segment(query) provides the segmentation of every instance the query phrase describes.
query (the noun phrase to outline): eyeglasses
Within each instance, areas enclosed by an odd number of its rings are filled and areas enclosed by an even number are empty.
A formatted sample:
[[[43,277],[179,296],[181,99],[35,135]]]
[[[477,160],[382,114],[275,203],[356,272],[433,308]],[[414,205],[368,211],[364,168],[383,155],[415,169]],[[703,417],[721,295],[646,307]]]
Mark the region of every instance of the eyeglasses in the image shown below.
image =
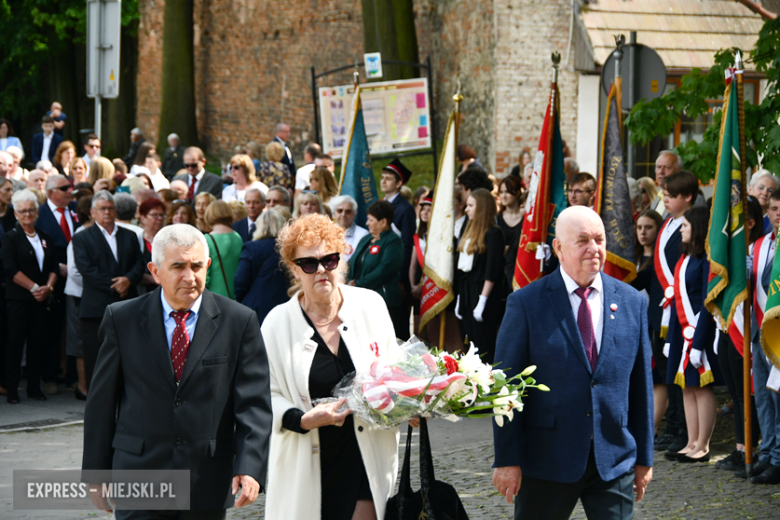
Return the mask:
[[[242,166],[237,164],[235,164],[231,166],[232,171],[233,170],[238,170],[242,168]]]
[[[36,213],[37,213],[38,210],[36,209],[28,209],[26,210],[16,210],[16,212],[22,215],[32,215]],[[316,271],[316,266],[315,269]]]
[[[149,213],[145,216],[148,218],[161,219],[165,218],[165,214],[161,213]]]
[[[322,265],[325,270],[332,271],[337,268],[340,260],[340,253],[333,253],[318,259],[313,257],[301,258],[294,260],[293,263],[300,267],[305,274],[314,274],[318,269],[318,265]]]
[[[195,168],[197,168],[201,165],[198,163],[193,163],[189,164],[184,164],[184,167],[188,169]]]
[[[302,189],[302,194],[318,194],[318,190],[316,190],[304,189],[303,191]]]
[[[71,188],[71,186],[69,185],[59,186],[61,187],[52,188],[63,192],[66,192],[70,190]]]
[[[571,193],[576,196],[579,196],[584,194],[588,194],[592,192],[592,190],[582,190],[576,189],[574,190],[570,190],[570,194]]]

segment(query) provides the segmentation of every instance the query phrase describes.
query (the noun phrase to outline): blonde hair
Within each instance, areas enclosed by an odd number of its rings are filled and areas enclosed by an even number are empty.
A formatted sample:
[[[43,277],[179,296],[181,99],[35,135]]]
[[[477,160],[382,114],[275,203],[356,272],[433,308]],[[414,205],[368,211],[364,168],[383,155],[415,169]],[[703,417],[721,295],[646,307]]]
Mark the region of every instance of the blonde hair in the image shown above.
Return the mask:
[[[311,193],[304,193],[299,195],[295,202],[295,206],[293,214],[293,217],[297,219],[297,218],[301,217],[300,211],[300,207],[304,201],[316,201],[318,205],[318,213],[322,215],[326,214],[325,208],[323,204],[322,200],[317,194]]]
[[[111,179],[115,173],[115,168],[112,162],[105,158],[99,156],[92,159],[89,166],[88,182],[94,185],[98,179]]]
[[[497,210],[495,200],[490,191],[484,188],[478,188],[471,192],[470,197],[474,199],[476,203],[475,215],[474,219],[470,219],[460,240],[458,247],[458,251],[469,254],[484,253],[487,249],[484,238],[488,230],[495,225],[495,219]],[[464,246],[468,241],[468,247]]]
[[[248,216],[245,203],[241,201],[235,200],[231,200],[229,204],[233,213],[233,217],[234,221],[239,220]]]
[[[197,201],[197,200],[203,197],[207,197],[209,200],[209,205],[210,205],[217,200],[215,196],[209,192],[201,192],[195,196],[193,202],[193,206]]]
[[[255,168],[252,160],[249,155],[244,154],[234,155],[229,162],[231,167],[235,165],[240,166],[243,170],[247,180],[247,184],[251,184],[257,181]]]
[[[293,284],[288,291],[288,295],[293,295],[301,288],[300,283],[295,280],[294,273],[294,262],[298,247],[308,248],[322,243],[326,245],[329,252],[336,252],[343,254],[347,248],[344,239],[344,230],[325,215],[311,214],[288,222],[278,234],[276,242],[284,266],[287,270]]]
[[[137,191],[146,187],[142,180],[138,177],[128,177],[122,182],[121,187],[129,187],[131,195],[134,195]]]
[[[279,142],[273,141],[267,145],[265,150],[267,159],[273,162],[280,162],[285,155],[285,151],[283,146]]]
[[[233,213],[232,209],[228,203],[222,200],[216,200],[207,207],[204,215],[204,219],[209,227],[213,228],[217,224],[222,224],[230,227],[233,223]]]
[[[251,240],[258,240],[266,238],[276,238],[284,226],[285,226],[286,220],[280,212],[276,211],[265,211],[256,219],[256,230]]]
[[[68,171],[71,176],[73,176],[73,169],[76,163],[79,162],[83,163],[85,172],[85,176],[88,180],[89,168],[87,167],[86,162],[81,156],[76,156],[70,163],[68,167]],[[74,176],[74,184],[80,181],[76,181]]]
[[[332,198],[336,196],[338,192],[338,188],[334,177],[326,167],[322,166],[317,166],[311,173],[311,178],[317,180],[319,184],[318,193],[323,203],[327,204]]]
[[[289,207],[281,205],[277,205],[270,208],[269,209],[273,210],[279,213],[284,217],[285,221],[288,221],[292,219],[292,214],[289,209]]]

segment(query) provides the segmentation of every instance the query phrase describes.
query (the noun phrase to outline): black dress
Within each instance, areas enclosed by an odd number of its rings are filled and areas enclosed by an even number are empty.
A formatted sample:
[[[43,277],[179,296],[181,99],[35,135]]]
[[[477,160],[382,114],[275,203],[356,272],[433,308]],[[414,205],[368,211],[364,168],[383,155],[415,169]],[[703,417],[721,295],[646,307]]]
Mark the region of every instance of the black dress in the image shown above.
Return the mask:
[[[505,267],[504,265],[505,278],[502,286],[503,292],[503,297],[506,298],[513,290],[513,284],[514,272],[520,236],[522,232],[522,228],[523,218],[514,227],[510,227],[503,218],[503,214],[498,214],[496,220],[504,235],[505,241],[505,245],[509,245],[505,258]]]
[[[373,500],[367,476],[354,429],[354,417],[350,414],[345,419],[341,427],[325,426],[319,428],[321,485],[321,520],[351,520],[358,500]],[[304,316],[309,324],[315,331],[312,338],[318,346],[313,359],[309,376],[309,393],[312,400],[331,397],[333,389],[348,373],[356,371],[344,341],[340,339],[338,355],[333,354],[304,311]],[[289,430],[304,434],[309,432],[300,427],[300,422],[304,412],[298,409],[289,409],[283,417],[283,427]]]
[[[9,205],[4,216],[0,217],[0,225],[2,225],[4,232],[8,232],[15,228],[17,220],[14,213],[13,206]]]
[[[505,242],[503,233],[499,227],[493,226],[486,233],[484,238],[486,249],[484,253],[474,255],[472,267],[469,272],[458,271],[456,292],[460,300],[458,312],[463,318],[460,322],[462,335],[475,345],[479,349],[479,353],[486,355],[482,358],[485,363],[492,363],[495,351],[497,334],[503,317],[505,305],[502,296],[502,286],[504,278],[504,250]],[[488,298],[485,309],[482,315],[483,321],[479,322],[474,319],[473,312],[479,301],[485,280],[493,281],[495,285]]]

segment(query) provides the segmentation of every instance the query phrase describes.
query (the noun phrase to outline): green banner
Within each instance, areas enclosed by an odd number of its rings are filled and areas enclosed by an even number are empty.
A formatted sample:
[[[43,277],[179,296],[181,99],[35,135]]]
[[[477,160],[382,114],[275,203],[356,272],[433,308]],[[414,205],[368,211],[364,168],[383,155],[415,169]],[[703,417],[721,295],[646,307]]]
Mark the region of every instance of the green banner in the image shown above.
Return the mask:
[[[776,248],[771,280],[768,287],[766,307],[763,319],[762,326],[761,342],[764,352],[774,365],[780,369],[780,263],[778,251],[780,248]]]
[[[741,107],[737,77],[738,73],[727,79],[720,133],[720,142],[714,191],[711,211],[710,226],[706,243],[706,249],[710,263],[710,275],[705,303],[706,307],[720,322],[725,331],[730,326],[737,306],[747,298],[746,247],[744,204],[745,197],[740,153],[743,147],[739,144],[745,116],[739,112]]]

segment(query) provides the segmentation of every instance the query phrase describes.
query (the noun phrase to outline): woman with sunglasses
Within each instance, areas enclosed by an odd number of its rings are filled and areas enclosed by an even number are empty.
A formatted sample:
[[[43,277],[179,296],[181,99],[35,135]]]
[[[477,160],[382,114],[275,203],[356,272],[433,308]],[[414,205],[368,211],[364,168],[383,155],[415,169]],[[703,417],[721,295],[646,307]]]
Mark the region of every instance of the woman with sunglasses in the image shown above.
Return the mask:
[[[367,225],[369,232],[359,243],[349,262],[349,271],[347,279],[350,285],[374,290],[382,296],[387,306],[394,325],[397,337],[408,336],[409,315],[404,316],[399,274],[403,266],[404,247],[400,237],[391,228],[394,216],[394,207],[389,201],[376,201],[367,210]]]
[[[340,256],[345,250],[344,231],[326,216],[313,214],[291,221],[280,232],[277,242],[282,261],[294,282],[292,299],[270,311],[261,328],[270,364],[273,416],[269,460],[266,518],[357,520],[382,519],[397,476],[398,432],[371,428],[344,408],[344,400],[316,404],[317,400],[331,397],[333,387],[349,372],[368,369],[376,357],[396,348],[394,328],[382,298],[372,291],[340,284]],[[402,257],[395,269],[396,274],[402,262]]]
[[[254,164],[248,155],[240,154],[232,157],[230,161],[230,170],[233,184],[223,188],[222,196],[222,200],[229,202],[236,200],[244,202],[246,191],[250,189],[258,189],[265,195],[269,189],[264,183],[257,180]]]

